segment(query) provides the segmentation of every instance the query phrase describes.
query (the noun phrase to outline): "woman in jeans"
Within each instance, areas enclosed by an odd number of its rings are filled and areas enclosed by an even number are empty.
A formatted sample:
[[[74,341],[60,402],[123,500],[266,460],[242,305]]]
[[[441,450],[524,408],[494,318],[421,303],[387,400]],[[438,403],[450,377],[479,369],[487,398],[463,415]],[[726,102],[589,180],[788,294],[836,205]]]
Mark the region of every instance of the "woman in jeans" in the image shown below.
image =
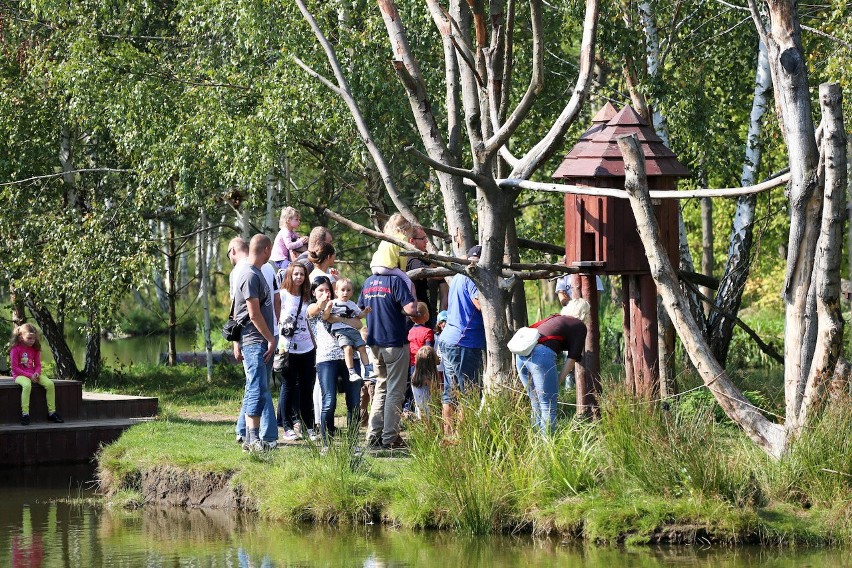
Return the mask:
[[[588,301],[581,299],[574,299],[563,310],[562,315],[553,315],[530,326],[536,328],[540,335],[538,342],[528,356],[517,355],[516,363],[520,379],[525,387],[531,402],[533,424],[539,428],[543,434],[551,433],[555,425],[559,385],[573,369],[576,361],[580,360],[584,351],[587,328],[584,322],[588,317],[590,307]],[[562,351],[567,351],[567,359],[561,373],[557,374],[557,356]]]
[[[284,441],[293,441],[297,439],[294,427],[294,419],[301,421],[302,433],[309,436],[312,432],[313,418],[313,407],[312,394],[316,377],[315,368],[315,349],[313,339],[308,328],[307,309],[310,302],[310,284],[307,279],[307,268],[301,263],[297,261],[290,264],[286,270],[281,285],[281,314],[279,328],[279,352],[287,352],[289,356],[288,368],[283,372],[279,400],[277,417],[278,425],[284,429]]]
[[[363,324],[359,318],[341,318],[325,313],[325,308],[333,299],[331,282],[327,276],[318,276],[311,281],[311,294],[314,300],[308,308],[308,322],[316,342],[316,372],[321,391],[322,405],[320,420],[320,434],[325,448],[328,444],[329,438],[335,432],[334,417],[336,406],[338,378],[343,380],[347,410],[347,424],[351,426],[358,423],[361,380],[350,381],[343,353],[331,331],[331,324],[340,321],[359,330]]]

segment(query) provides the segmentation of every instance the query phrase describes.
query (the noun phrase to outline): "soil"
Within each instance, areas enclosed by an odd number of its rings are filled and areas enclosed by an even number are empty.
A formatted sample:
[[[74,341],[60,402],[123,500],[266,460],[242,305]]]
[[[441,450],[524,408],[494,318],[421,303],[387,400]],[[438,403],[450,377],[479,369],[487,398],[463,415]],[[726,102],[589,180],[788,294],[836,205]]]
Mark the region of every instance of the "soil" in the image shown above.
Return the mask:
[[[232,509],[253,510],[253,505],[239,489],[231,484],[232,473],[194,472],[168,466],[158,466],[141,473],[141,490],[145,502],[153,502],[159,505],[192,508]]]

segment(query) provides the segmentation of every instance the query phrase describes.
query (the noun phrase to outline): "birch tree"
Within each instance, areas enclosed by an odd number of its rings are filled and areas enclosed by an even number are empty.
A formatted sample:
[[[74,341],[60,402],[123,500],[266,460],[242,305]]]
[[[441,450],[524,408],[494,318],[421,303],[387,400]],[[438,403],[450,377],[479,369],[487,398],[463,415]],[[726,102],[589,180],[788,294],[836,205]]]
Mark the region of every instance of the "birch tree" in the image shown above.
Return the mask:
[[[529,179],[559,147],[569,126],[575,121],[589,93],[594,57],[595,34],[599,9],[597,0],[586,0],[577,80],[569,100],[544,136],[517,158],[510,149],[510,141],[535,104],[544,82],[543,56],[545,40],[542,19],[543,1],[531,0],[528,4],[528,15],[522,23],[518,21],[514,2],[469,2],[451,0],[447,10],[435,0],[426,0],[429,13],[441,36],[445,64],[444,69],[446,124],[442,129],[434,111],[437,107],[427,88],[420,65],[411,48],[406,27],[394,0],[378,0],[377,4],[384,22],[393,59],[392,65],[407,97],[424,150],[410,149],[414,156],[434,169],[439,181],[447,223],[457,253],[474,244],[472,212],[468,209],[463,183],[476,190],[477,240],[484,247],[479,262],[468,266],[454,265],[455,270],[469,274],[479,287],[487,345],[486,382],[495,382],[512,374],[511,357],[505,347],[509,334],[506,316],[507,301],[514,281],[503,273],[507,228],[511,223],[516,190],[499,186],[497,179],[498,159],[504,159],[511,169],[510,178]],[[509,103],[511,91],[507,87],[509,70],[497,64],[512,60],[501,56],[520,25],[528,26],[531,36],[529,45],[531,64],[528,85],[514,108]],[[350,96],[341,67],[310,12],[301,0],[296,1],[326,51],[337,82],[323,82],[343,98]],[[461,147],[460,139],[462,124],[468,141],[466,156],[457,155],[452,151]],[[503,106],[511,109],[504,120],[500,119]],[[381,159],[371,149],[371,155],[380,167]],[[358,110],[349,105],[358,122]]]

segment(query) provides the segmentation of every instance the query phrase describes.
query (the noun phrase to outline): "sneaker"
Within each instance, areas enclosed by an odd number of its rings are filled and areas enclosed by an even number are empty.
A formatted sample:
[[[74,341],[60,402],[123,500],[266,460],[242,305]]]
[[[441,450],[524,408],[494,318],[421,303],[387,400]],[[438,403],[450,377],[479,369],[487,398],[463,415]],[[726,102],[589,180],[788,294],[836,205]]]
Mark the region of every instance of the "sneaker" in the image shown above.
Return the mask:
[[[286,429],[283,435],[283,440],[287,442],[291,442],[295,441],[299,438],[298,437],[296,433],[293,429]]]
[[[249,443],[248,442],[244,440],[241,444],[241,448],[243,452],[249,452],[251,448]]]
[[[64,420],[55,412],[48,414],[48,419],[50,422],[59,423],[64,423]]]
[[[323,446],[320,450],[320,455],[322,456],[326,456],[328,452],[328,446]]]
[[[22,414],[20,422],[22,426],[23,425],[26,426],[30,425],[30,418],[29,414]]]
[[[265,442],[259,439],[254,441],[246,446],[244,446],[244,450],[251,454],[262,453],[266,451]]]
[[[263,451],[267,452],[274,451],[278,449],[278,444],[277,440],[272,440],[274,441],[262,441],[262,443]]]
[[[318,433],[313,429],[308,429],[307,431],[307,435],[310,440],[316,442],[314,441],[318,441],[320,437]]]
[[[354,382],[362,380],[362,378],[354,369],[350,369],[349,372],[349,380],[350,382]]]
[[[239,435],[236,435],[236,442],[238,445],[242,445],[243,444],[245,440],[243,436]]]
[[[373,451],[382,449],[382,444],[379,439],[371,438],[367,438],[365,445],[366,450]]]
[[[397,436],[392,442],[387,444],[383,443],[382,448],[386,450],[406,449],[408,448],[407,444],[401,437]]]

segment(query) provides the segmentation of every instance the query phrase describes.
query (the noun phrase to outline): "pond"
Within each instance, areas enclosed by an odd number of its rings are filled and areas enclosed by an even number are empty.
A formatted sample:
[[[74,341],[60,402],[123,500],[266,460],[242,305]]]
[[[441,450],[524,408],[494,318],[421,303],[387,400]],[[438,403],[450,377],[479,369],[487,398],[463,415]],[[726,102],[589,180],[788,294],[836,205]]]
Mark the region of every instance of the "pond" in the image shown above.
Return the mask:
[[[93,496],[92,468],[85,467],[0,470],[0,566],[85,567],[118,566],[231,566],[265,568],[297,565],[304,567],[322,566],[365,567],[407,566],[524,567],[576,566],[598,568],[613,566],[743,567],[768,566],[779,568],[808,565],[832,568],[851,565],[852,555],[849,551],[817,549],[738,548],[699,546],[625,548],[592,546],[549,539],[534,539],[526,535],[473,538],[445,532],[404,531],[378,526],[317,528],[259,521],[254,516],[230,512],[150,508],[140,511],[107,510],[94,504],[76,504],[68,498]]]
[[[150,335],[111,340],[102,340],[101,344],[102,358],[106,365],[115,368],[125,365],[144,363],[154,364],[159,363],[161,356],[168,353],[168,335]],[[177,335],[176,340],[176,347],[178,352],[195,350],[203,352],[203,340],[193,335]],[[78,367],[82,368],[85,355],[85,338],[72,334],[68,334],[67,341],[77,363]],[[49,348],[43,348],[42,355],[44,360],[52,363],[53,357]]]

